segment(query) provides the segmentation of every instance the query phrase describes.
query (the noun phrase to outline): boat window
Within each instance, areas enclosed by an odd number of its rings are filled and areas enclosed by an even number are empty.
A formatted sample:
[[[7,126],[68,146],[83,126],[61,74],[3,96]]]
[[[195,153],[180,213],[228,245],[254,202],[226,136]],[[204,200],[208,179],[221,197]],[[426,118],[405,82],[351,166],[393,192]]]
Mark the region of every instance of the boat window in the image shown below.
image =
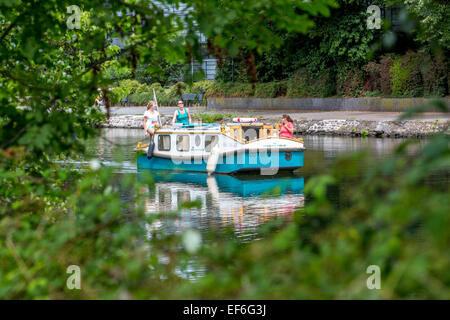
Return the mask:
[[[158,138],[158,150],[161,151],[170,151],[171,147],[170,135],[159,135]]]
[[[189,151],[189,135],[177,135],[176,145],[177,149],[177,151]]]
[[[218,142],[218,136],[216,135],[206,135],[205,140],[205,151],[209,152]]]
[[[259,138],[259,128],[255,126],[242,126],[243,132],[243,136],[244,140],[248,142]]]
[[[201,143],[201,139],[200,135],[196,135],[195,138],[195,144],[198,148],[199,147]]]

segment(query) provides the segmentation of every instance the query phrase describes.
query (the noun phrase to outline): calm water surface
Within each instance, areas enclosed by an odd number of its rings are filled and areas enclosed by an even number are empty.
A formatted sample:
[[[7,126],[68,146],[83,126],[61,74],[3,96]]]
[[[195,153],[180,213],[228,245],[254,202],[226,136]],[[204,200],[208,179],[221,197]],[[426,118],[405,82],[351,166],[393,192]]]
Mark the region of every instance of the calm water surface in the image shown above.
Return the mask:
[[[226,226],[234,229],[234,235],[245,241],[256,238],[256,228],[266,221],[279,217],[292,219],[295,210],[303,207],[307,202],[303,194],[303,188],[309,177],[308,170],[313,169],[315,173],[325,170],[341,154],[368,148],[372,156],[380,160],[389,156],[398,144],[405,139],[318,136],[304,136],[305,146],[305,168],[296,174],[287,174],[272,176],[246,175],[233,176],[223,175],[210,176],[194,173],[166,173],[155,175],[155,188],[146,190],[146,209],[149,214],[160,212],[179,211],[176,219],[159,220],[147,228],[151,231],[154,227],[172,233],[180,233],[189,228],[194,228],[204,232],[220,230]],[[87,141],[88,156],[99,159],[104,165],[116,167],[117,174],[136,174],[139,181],[143,174],[137,170],[133,149],[139,141],[145,141],[142,130],[134,129],[104,129],[100,137]],[[201,200],[200,207],[179,210],[179,203]],[[426,141],[420,141],[420,146]]]

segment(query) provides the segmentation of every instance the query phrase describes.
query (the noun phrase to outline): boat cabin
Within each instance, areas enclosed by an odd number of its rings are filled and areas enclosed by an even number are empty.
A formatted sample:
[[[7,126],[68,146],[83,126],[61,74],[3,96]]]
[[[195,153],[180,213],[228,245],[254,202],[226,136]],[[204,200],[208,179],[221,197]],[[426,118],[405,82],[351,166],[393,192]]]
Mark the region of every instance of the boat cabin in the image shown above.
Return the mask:
[[[156,131],[154,140],[155,144],[155,151],[168,152],[193,152],[198,151],[209,152],[221,139],[228,140],[228,145],[245,144],[263,138],[274,137],[278,137],[278,130],[272,126],[261,123],[247,123],[243,124],[231,123],[224,125],[215,124],[198,126],[191,125],[187,126],[165,126]]]

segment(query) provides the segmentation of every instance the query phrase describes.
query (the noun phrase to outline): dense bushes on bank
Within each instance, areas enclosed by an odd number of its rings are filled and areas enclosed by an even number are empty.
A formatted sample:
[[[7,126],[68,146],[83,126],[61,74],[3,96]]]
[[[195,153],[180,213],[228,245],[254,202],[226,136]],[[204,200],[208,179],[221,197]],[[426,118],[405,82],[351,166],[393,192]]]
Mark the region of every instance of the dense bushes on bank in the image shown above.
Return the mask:
[[[217,82],[213,84],[207,92],[208,97],[255,97],[264,98],[287,97],[325,97],[336,96],[349,97],[372,96],[397,97],[442,96],[448,95],[449,70],[448,61],[444,56],[409,51],[403,55],[388,54],[382,56],[376,61],[369,62],[361,67],[345,64],[337,67],[337,72],[326,70],[314,75],[305,68],[300,69],[292,76],[288,80],[263,83],[256,83],[254,87],[249,83],[241,83]]]
[[[408,51],[405,55],[401,56],[395,55],[388,55],[381,58],[379,63],[371,62],[367,64],[364,68],[367,74],[365,86],[366,91],[377,91],[385,95],[418,97],[419,96],[443,96],[448,95],[448,82],[449,78],[448,61],[442,55],[436,55],[432,56],[427,54]]]
[[[279,81],[251,83],[243,82],[200,81],[190,84],[179,82],[169,87],[163,88],[160,83],[156,82],[150,85],[144,84],[136,80],[127,79],[118,82],[118,87],[113,89],[114,93],[112,99],[114,104],[119,104],[121,97],[129,97],[130,105],[138,106],[145,105],[153,98],[153,87],[160,105],[174,105],[181,93],[205,93],[204,100],[199,103],[206,104],[206,97],[243,97],[270,98],[287,97],[291,98],[310,97],[329,97],[333,96],[346,97],[376,96],[387,97],[416,97],[443,96],[448,95],[449,69],[448,61],[444,56],[408,51],[404,55],[388,54],[381,56],[378,60],[370,62],[360,67],[346,64],[337,66],[337,72],[326,70],[315,74],[305,68],[301,68],[288,79]]]
[[[154,88],[159,105],[166,106],[175,105],[181,94],[186,93],[205,93],[213,86],[214,82],[212,81],[200,81],[189,85],[183,82],[178,82],[169,87],[163,87],[160,83],[156,82],[149,85],[141,83],[138,80],[126,79],[118,82],[118,87],[112,89],[110,98],[112,101],[113,105],[119,105],[122,98],[128,97],[129,103],[132,106],[143,106],[145,105],[154,98],[153,90]],[[206,100],[199,102],[202,103],[206,103]]]
[[[206,93],[206,97],[248,97],[265,98],[288,97],[359,97],[363,96],[396,97],[420,97],[445,96],[449,94],[449,84],[448,37],[446,31],[447,12],[439,0],[422,1],[395,1],[391,3],[379,0],[370,3],[382,6],[387,19],[383,24],[383,30],[367,28],[367,1],[337,0],[339,6],[332,9],[330,17],[313,17],[314,25],[307,34],[279,29],[275,26],[270,26],[282,41],[282,45],[274,45],[268,50],[256,51],[244,46],[239,48],[238,52],[221,52],[215,55],[219,60],[215,82],[201,81],[191,85],[173,82],[183,79],[189,82],[191,69],[180,63],[171,64],[163,59],[152,66],[138,64],[134,74],[139,84],[133,84],[134,90],[123,89],[122,80],[132,78],[131,70],[110,68],[104,76],[117,86],[114,103],[118,103],[117,97],[130,94],[131,105],[143,105],[152,94],[151,85],[156,82],[163,86],[156,88],[160,104],[173,105],[182,93]],[[259,81],[253,85],[249,83],[249,70],[255,70],[251,75]],[[394,19],[393,12],[397,12],[398,17]]]

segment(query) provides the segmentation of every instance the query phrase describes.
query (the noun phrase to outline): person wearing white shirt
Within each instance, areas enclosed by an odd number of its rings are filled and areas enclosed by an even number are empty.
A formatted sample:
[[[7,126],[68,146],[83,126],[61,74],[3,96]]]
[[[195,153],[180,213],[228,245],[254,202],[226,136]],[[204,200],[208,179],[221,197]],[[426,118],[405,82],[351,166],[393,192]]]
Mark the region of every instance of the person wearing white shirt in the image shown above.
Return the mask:
[[[153,135],[155,131],[155,126],[158,122],[159,116],[159,112],[155,110],[155,105],[156,105],[154,101],[150,101],[147,106],[147,111],[145,111],[144,116],[144,121],[143,123],[145,132],[145,136],[148,136],[148,134]]]

